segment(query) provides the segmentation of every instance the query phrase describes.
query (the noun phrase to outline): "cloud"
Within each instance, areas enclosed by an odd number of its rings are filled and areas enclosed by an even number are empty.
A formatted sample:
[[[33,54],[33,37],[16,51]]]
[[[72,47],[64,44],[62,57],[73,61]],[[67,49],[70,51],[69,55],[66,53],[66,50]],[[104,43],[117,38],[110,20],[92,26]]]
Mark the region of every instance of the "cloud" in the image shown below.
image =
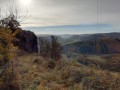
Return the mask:
[[[31,2],[30,4],[26,6],[19,2],[21,0],[17,0],[19,4],[18,4],[20,8],[24,10],[28,10],[31,15],[31,17],[27,20],[23,22],[22,23],[22,27],[35,27],[50,26],[67,25],[89,25],[98,24],[108,24],[116,28],[120,29],[120,17],[119,19],[120,13],[120,0],[98,0],[99,4],[98,5],[98,11],[97,10],[97,0],[31,0]],[[8,0],[0,0],[0,4],[2,5],[10,1]],[[98,13],[98,17],[97,15],[97,11]],[[98,18],[98,23],[97,21]],[[113,27],[112,29],[114,29]]]
[[[97,22],[97,0],[36,0],[29,8],[30,12],[32,16],[29,20],[29,22],[34,22],[30,24],[35,24],[33,23],[37,22],[36,26],[47,26],[64,25],[74,25],[79,24],[83,25],[90,24],[96,24]],[[97,23],[102,24],[107,24],[118,25],[119,27],[120,19],[117,17],[120,16],[120,4],[119,6],[120,0],[102,0],[102,8],[101,7],[100,2],[101,4],[100,0],[98,0],[99,2],[98,20],[99,22]],[[102,13],[101,10],[101,8],[102,9]],[[23,25],[24,27],[24,24]]]

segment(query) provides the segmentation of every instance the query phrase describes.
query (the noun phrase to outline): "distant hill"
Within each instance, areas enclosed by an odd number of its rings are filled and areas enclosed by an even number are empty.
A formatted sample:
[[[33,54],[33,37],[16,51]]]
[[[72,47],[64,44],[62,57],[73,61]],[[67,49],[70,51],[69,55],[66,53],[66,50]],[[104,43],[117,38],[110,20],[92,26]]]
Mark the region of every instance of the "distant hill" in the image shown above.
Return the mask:
[[[93,34],[89,34],[75,35],[71,35],[71,37],[70,36],[69,34],[69,36],[70,38],[67,38],[68,39],[64,38],[61,42],[65,45],[66,44],[74,43],[79,41],[88,40],[94,40],[104,37],[116,38],[120,38],[120,33],[115,32],[113,33],[107,33]],[[65,36],[67,37],[67,35]]]
[[[69,53],[67,52],[73,53],[88,54],[114,54],[119,52],[120,50],[120,39],[118,39],[107,37],[102,37],[100,38],[99,36],[99,39],[94,40],[90,39],[92,40],[86,40],[77,42],[70,44],[64,45],[64,53]],[[113,35],[111,35],[111,37],[116,37]]]
[[[100,38],[103,37],[117,38],[120,38],[120,33],[118,32],[114,32],[110,33],[106,33],[92,34],[78,34],[80,35],[73,34],[69,34],[55,35],[56,36],[57,36],[60,42],[64,45],[74,43],[79,41],[88,40],[95,40]],[[43,37],[48,38],[52,35],[47,34],[43,34],[45,35],[42,34],[40,35],[36,35],[39,37]]]
[[[63,52],[66,53],[74,53],[89,54],[111,54],[118,53],[120,49],[120,33],[118,32],[114,32],[110,33],[104,33],[94,34],[90,34],[74,35],[70,34],[58,35],[54,35],[58,37],[59,41],[63,46],[64,50]],[[49,37],[52,35],[36,35],[39,37],[44,37],[48,39],[49,41]]]

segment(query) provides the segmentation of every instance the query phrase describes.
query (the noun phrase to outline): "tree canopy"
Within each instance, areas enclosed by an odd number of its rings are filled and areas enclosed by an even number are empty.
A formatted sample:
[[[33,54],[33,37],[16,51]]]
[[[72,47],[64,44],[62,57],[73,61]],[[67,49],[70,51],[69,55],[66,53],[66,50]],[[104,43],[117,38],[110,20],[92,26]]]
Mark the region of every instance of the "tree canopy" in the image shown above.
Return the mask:
[[[17,32],[16,30],[13,34],[12,30],[9,29],[5,27],[1,26],[0,27],[0,62],[6,62],[10,60],[14,57],[14,53],[17,47],[14,46],[13,42],[17,40],[17,38],[15,38],[15,36],[17,33]]]

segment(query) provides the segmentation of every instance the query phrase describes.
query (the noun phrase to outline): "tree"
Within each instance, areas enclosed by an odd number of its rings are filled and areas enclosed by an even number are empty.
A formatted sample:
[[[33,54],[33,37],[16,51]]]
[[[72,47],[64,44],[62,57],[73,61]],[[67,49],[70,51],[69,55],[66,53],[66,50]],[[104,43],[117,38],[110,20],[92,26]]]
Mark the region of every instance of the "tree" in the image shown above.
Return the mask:
[[[52,35],[51,38],[51,58],[55,60],[57,60],[61,58],[62,47],[60,43],[58,42],[58,38],[57,37]]]
[[[39,40],[40,52],[40,54],[44,57],[50,57],[50,43],[46,38],[40,37]]]
[[[55,60],[57,60],[61,58],[62,47],[60,43],[58,42],[58,38],[55,36],[51,36],[51,38],[52,39],[48,40],[45,38],[41,37],[39,38],[40,48],[40,54],[44,57],[49,57]]]
[[[21,27],[20,23],[24,21],[29,18],[28,15],[28,11],[24,12],[20,12],[22,11],[18,8],[17,7],[16,5],[12,4],[7,7],[9,8],[7,8],[4,10],[3,11],[0,7],[0,26],[2,26],[6,27],[10,29],[14,32],[16,29],[20,29],[20,25]]]
[[[1,25],[2,26],[3,26],[10,29],[14,32],[18,27],[19,29],[20,24],[21,23],[17,21],[14,14],[12,12],[8,17],[1,20],[0,19]]]
[[[14,8],[13,7],[13,6],[8,9],[10,10],[6,10],[4,11],[8,11],[10,12],[6,14],[8,15],[1,15],[1,9],[0,11],[0,66],[4,66],[2,72],[0,74],[0,89],[3,90],[18,90],[20,89],[18,84],[14,81],[17,81],[16,77],[17,75],[15,71],[13,71],[14,69],[13,65],[13,61],[15,56],[15,52],[17,48],[17,47],[14,46],[14,42],[19,40],[15,37],[19,30],[20,30],[22,29],[18,26],[20,26],[20,22],[24,20],[25,20],[25,19],[27,15],[27,12],[25,16],[21,15],[20,14],[18,11],[18,9]],[[7,16],[4,18],[1,16]],[[2,84],[1,86],[1,82],[5,82]],[[2,17],[2,20],[1,18]]]
[[[0,61],[1,63],[5,63],[12,59],[13,59],[15,50],[18,48],[14,46],[13,43],[15,41],[17,41],[17,37],[16,39],[15,36],[17,33],[17,32],[16,30],[13,34],[12,30],[9,29],[1,26],[0,29]]]
[[[3,90],[7,90],[5,89],[9,90],[6,88],[10,88],[9,85],[13,85],[11,86],[15,88],[17,86],[18,88],[18,85],[15,85],[15,83],[13,84],[14,79],[15,81],[15,75],[16,75],[14,71],[13,73],[13,60],[15,53],[15,52],[17,48],[17,47],[14,46],[13,42],[17,40],[17,38],[15,38],[16,33],[17,35],[17,29],[13,34],[12,30],[9,29],[5,27],[0,26],[0,66],[4,66],[4,67],[1,73],[0,74],[0,84],[1,82],[4,84],[0,85],[0,88]],[[16,90],[20,90],[18,89],[13,89]],[[10,67],[11,65],[12,67],[12,68]]]

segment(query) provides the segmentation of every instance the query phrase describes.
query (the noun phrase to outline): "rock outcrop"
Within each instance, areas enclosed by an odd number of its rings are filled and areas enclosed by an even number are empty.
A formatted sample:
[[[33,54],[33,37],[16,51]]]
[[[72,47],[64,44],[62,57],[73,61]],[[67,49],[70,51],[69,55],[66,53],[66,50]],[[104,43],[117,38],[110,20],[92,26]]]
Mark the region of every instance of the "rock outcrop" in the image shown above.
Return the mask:
[[[15,36],[20,40],[14,44],[20,47],[18,48],[22,50],[23,50],[29,53],[38,52],[37,41],[37,37],[34,33],[30,31],[20,30],[18,34]]]

